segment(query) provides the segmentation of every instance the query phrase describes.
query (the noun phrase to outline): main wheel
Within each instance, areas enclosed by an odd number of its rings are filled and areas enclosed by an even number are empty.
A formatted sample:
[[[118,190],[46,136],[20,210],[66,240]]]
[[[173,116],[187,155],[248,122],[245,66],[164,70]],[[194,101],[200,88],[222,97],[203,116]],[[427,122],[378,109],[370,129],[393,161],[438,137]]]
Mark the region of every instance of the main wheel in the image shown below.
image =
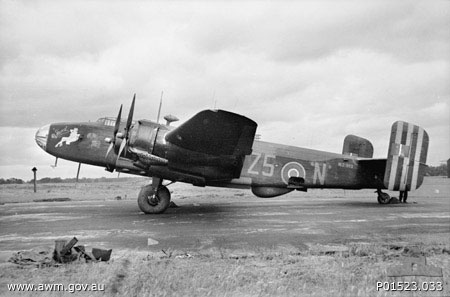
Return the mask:
[[[389,194],[381,192],[382,193],[379,193],[377,198],[378,202],[378,203],[383,204],[389,204],[391,199],[391,196],[390,198]]]
[[[138,197],[138,203],[139,207],[144,213],[149,214],[156,214],[163,213],[168,207],[170,203],[170,193],[166,186],[160,186],[156,192],[156,194],[154,190],[150,184],[146,186],[142,187]]]

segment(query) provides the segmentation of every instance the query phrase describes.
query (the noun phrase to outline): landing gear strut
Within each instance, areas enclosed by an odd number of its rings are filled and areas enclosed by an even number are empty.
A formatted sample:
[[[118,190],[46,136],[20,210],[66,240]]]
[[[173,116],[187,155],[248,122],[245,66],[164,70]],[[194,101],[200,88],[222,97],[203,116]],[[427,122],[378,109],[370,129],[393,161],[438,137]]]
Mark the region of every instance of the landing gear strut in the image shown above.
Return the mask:
[[[379,188],[376,192],[378,195],[377,199],[379,204],[389,204],[391,199],[391,196],[390,198],[389,194],[382,192]]]
[[[170,203],[170,193],[166,186],[162,186],[162,179],[158,178],[153,178],[152,184],[144,186],[141,190],[138,197],[138,203],[139,207],[144,213],[149,214],[157,214],[162,213],[169,207]]]
[[[408,191],[400,191],[399,197],[399,201],[404,203],[408,203],[406,201],[408,197]]]

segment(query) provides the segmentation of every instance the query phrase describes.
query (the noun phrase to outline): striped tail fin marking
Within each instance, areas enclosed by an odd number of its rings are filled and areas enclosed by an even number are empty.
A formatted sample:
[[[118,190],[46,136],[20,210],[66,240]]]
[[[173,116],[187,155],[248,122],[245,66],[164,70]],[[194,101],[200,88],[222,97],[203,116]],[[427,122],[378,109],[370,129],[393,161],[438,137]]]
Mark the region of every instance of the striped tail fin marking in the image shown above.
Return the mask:
[[[426,162],[429,139],[427,132],[422,128],[407,122],[397,121],[392,125],[390,141],[386,166],[386,170],[384,178],[384,184],[388,190],[397,191],[407,191],[417,189],[421,184],[423,180],[423,168]]]

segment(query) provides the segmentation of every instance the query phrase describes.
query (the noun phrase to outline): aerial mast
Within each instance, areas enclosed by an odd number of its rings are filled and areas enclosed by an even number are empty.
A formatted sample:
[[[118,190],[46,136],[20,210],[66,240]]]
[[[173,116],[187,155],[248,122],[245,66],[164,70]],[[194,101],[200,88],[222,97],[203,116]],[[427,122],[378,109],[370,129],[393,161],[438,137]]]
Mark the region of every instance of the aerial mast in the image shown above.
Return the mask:
[[[161,91],[161,95],[159,107],[157,117],[157,123],[159,123],[160,114],[162,105],[163,91]]]

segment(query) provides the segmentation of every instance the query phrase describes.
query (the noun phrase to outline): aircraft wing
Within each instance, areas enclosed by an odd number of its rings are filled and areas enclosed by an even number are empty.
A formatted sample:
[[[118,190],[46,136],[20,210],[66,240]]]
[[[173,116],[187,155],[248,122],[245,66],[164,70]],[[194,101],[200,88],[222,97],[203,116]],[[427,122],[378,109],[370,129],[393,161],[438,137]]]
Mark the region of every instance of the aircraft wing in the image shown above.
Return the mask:
[[[185,149],[195,152],[205,154],[216,156],[242,156],[251,154],[257,124],[252,120],[240,115],[222,110],[205,110],[200,112],[190,119],[178,127],[168,133],[165,137],[166,141]]]

